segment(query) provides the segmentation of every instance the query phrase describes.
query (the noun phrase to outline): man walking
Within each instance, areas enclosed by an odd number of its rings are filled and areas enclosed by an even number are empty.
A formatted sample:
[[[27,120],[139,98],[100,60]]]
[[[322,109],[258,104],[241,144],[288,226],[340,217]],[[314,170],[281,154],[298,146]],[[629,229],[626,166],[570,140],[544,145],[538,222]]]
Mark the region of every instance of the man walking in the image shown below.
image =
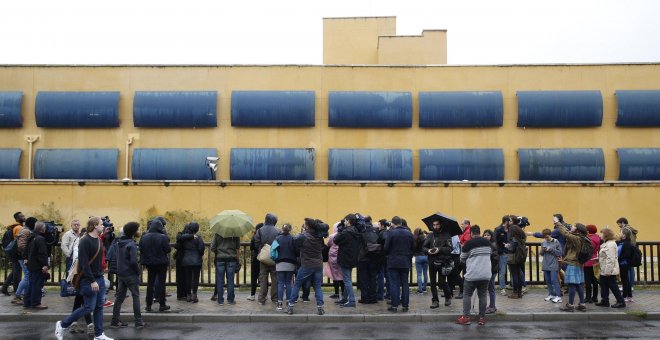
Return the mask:
[[[387,258],[389,277],[391,281],[390,287],[392,288],[391,295],[391,306],[388,311],[396,313],[400,302],[402,306],[402,312],[408,312],[409,306],[409,284],[408,280],[414,245],[413,236],[410,230],[407,226],[402,226],[402,219],[398,216],[392,217],[392,228],[386,241],[384,249]]]
[[[117,277],[118,275],[116,298],[114,306],[111,327],[125,327],[128,325],[120,320],[120,313],[122,304],[126,296],[128,290],[130,289],[133,306],[133,310],[136,328],[142,328],[146,325],[141,318],[139,288],[141,270],[137,261],[137,246],[134,239],[140,225],[136,222],[130,222],[123,226],[123,235],[117,242],[117,254],[115,255],[117,260]]]
[[[268,265],[262,262],[260,264],[259,281],[260,289],[258,301],[261,305],[265,305],[266,298],[268,291],[268,277],[270,274],[271,284],[271,300],[273,303],[277,303],[277,288],[278,286],[276,269],[276,265]],[[271,245],[280,232],[280,231],[276,226],[278,220],[276,215],[268,213],[265,218],[264,224],[257,232],[255,236],[255,242],[256,248],[260,251],[266,244]]]
[[[480,228],[478,225],[470,226],[471,239],[467,241],[463,247],[463,251],[460,257],[461,262],[465,264],[466,270],[464,278],[463,307],[463,315],[457,319],[457,324],[470,325],[470,315],[472,295],[476,288],[479,301],[479,325],[485,325],[485,316],[487,301],[487,291],[488,285],[491,275],[491,248],[490,241],[481,236]]]
[[[65,257],[66,271],[68,272],[72,264],[72,259],[73,247],[74,241],[80,237],[80,227],[81,225],[79,220],[72,220],[70,230],[65,233],[62,237],[61,244],[62,253]]]
[[[113,340],[104,334],[103,323],[103,307],[106,289],[103,275],[104,273],[102,262],[103,242],[99,239],[99,235],[103,232],[103,227],[101,218],[97,216],[89,219],[87,223],[87,236],[80,239],[78,250],[78,267],[82,276],[80,280],[80,294],[83,296],[84,304],[73,312],[63,320],[56,323],[55,332],[56,338],[59,340],[63,339],[64,333],[70,325],[81,317],[93,311],[94,328],[95,340]]]

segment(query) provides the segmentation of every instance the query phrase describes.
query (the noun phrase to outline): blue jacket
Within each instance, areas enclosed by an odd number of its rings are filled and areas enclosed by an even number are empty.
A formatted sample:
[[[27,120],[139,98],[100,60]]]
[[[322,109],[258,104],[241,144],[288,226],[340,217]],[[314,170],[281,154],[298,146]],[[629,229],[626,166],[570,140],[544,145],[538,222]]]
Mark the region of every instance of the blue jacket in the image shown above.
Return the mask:
[[[140,275],[141,271],[137,259],[137,246],[134,240],[123,235],[119,240],[116,241],[117,246],[115,256],[117,264],[117,275],[120,277],[136,277]]]
[[[387,264],[388,268],[399,269],[411,268],[411,260],[414,248],[413,236],[409,228],[404,226],[400,226],[390,230],[386,240],[384,249],[387,256]]]
[[[275,262],[277,263],[284,262],[296,264],[297,262],[297,254],[296,249],[294,243],[294,238],[290,234],[286,235],[282,234],[277,236],[275,240],[277,241],[279,245],[277,249],[278,251],[278,258]]]

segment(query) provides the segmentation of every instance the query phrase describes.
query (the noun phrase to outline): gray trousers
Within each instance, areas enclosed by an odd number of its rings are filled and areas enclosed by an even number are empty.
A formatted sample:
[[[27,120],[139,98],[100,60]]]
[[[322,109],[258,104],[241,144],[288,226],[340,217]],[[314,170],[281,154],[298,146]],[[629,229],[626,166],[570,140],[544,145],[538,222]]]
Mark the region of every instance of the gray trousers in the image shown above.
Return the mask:
[[[260,266],[259,279],[260,289],[258,299],[259,303],[265,303],[268,290],[268,277],[270,273],[271,289],[271,301],[276,302],[278,301],[277,290],[278,292],[278,284],[277,277],[276,266],[270,266],[260,262]]]
[[[479,302],[479,316],[484,318],[487,302],[487,292],[489,280],[476,281],[472,281],[464,280],[463,305],[463,315],[468,316],[470,315],[472,295],[476,288]]]

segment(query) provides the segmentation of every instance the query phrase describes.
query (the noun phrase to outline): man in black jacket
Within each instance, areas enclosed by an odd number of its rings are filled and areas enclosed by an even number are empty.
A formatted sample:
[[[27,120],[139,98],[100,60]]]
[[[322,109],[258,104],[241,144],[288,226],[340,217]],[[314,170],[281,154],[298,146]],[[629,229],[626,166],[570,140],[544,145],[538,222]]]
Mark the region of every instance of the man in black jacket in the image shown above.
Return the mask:
[[[35,224],[34,232],[28,241],[27,252],[27,266],[30,272],[29,287],[26,291],[24,302],[24,308],[45,309],[49,308],[45,305],[41,304],[42,290],[44,283],[44,274],[48,272],[48,254],[46,241],[43,236],[45,232],[45,226],[44,222],[40,221]]]
[[[391,280],[391,306],[388,310],[391,312],[396,312],[400,301],[401,303],[403,312],[408,312],[409,304],[409,284],[408,280],[414,244],[412,233],[408,227],[402,225],[402,219],[395,215],[392,219],[393,228],[390,231],[389,237],[387,238],[384,249],[388,259],[388,266],[389,276]]]
[[[371,217],[365,217],[366,227],[362,234],[364,242],[360,250],[358,266],[358,281],[360,285],[360,291],[361,295],[359,303],[370,304],[374,304],[378,302],[377,297],[377,274],[384,261],[383,245],[378,242],[378,234],[371,223]]]
[[[356,267],[360,250],[363,243],[361,234],[356,230],[355,225],[357,222],[357,218],[355,214],[350,214],[345,217],[344,221],[345,229],[334,237],[334,242],[338,247],[338,263],[341,268],[345,287],[344,295],[341,300],[335,301],[342,307],[356,307],[354,291],[352,285],[352,269]]]
[[[135,237],[140,225],[136,222],[129,222],[123,228],[124,235],[117,242],[117,252],[115,256],[117,260],[117,274],[118,278],[116,299],[113,309],[113,314],[111,327],[124,327],[128,325],[119,319],[122,304],[126,296],[127,290],[130,290],[133,304],[133,310],[135,321],[135,327],[140,328],[145,326],[141,316],[139,296],[139,278],[141,271],[137,259],[137,246],[133,238]]]
[[[509,215],[504,215],[502,219],[502,224],[495,229],[495,236],[497,247],[497,252],[499,256],[499,279],[498,277],[499,287],[502,295],[506,295],[506,277],[508,258],[508,254],[506,250],[505,244],[509,243],[509,227],[513,222]]]
[[[158,219],[154,219],[151,223],[149,230],[140,240],[139,246],[141,254],[141,264],[146,266],[148,271],[148,280],[146,294],[146,309],[147,313],[152,311],[151,307],[154,296],[154,289],[160,306],[158,311],[165,311],[170,309],[170,306],[166,305],[165,290],[165,284],[166,274],[169,263],[169,257],[168,255],[171,250],[168,237],[165,234],[162,222]]]

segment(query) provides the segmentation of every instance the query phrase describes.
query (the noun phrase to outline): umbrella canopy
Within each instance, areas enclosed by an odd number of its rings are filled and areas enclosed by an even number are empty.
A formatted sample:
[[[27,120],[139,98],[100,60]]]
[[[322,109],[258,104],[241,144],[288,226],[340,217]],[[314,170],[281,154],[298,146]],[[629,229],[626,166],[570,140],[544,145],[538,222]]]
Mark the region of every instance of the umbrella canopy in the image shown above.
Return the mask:
[[[251,216],[239,210],[225,210],[213,217],[210,222],[210,230],[224,238],[233,237],[241,237],[255,229]]]
[[[433,222],[437,220],[441,222],[441,230],[444,232],[448,232],[451,236],[460,235],[463,233],[456,219],[452,217],[445,215],[439,212],[431,215],[422,219],[422,220],[430,230],[433,230]]]

